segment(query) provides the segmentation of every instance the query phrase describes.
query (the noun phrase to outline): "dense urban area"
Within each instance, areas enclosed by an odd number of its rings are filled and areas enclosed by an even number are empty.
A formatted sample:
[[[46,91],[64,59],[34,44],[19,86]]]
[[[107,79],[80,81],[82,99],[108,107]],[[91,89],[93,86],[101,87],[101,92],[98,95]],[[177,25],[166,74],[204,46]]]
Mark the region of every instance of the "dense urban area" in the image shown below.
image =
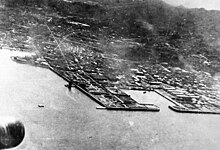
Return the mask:
[[[117,1],[113,2],[105,1],[93,1],[77,2],[60,0],[56,1],[49,0],[39,4],[37,1],[20,1],[14,2],[5,2],[1,1],[0,40],[0,48],[9,49],[15,51],[23,51],[33,53],[31,56],[19,57],[11,57],[14,61],[50,69],[67,81],[67,87],[70,86],[76,87],[107,109],[140,110],[144,110],[159,111],[159,107],[152,104],[140,104],[123,91],[124,89],[131,90],[140,90],[144,92],[153,91],[159,94],[175,104],[169,108],[181,112],[206,113],[220,113],[219,70],[220,72],[219,35],[219,24],[220,20],[215,18],[220,15],[219,11],[208,11],[204,9],[187,9],[183,7],[174,7],[166,4],[160,0],[132,1]]]

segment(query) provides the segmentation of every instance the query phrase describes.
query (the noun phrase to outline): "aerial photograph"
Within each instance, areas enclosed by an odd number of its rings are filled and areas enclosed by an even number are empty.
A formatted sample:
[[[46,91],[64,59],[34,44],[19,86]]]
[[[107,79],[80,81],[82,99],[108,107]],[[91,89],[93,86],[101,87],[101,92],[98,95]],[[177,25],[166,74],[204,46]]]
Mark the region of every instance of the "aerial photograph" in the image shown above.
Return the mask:
[[[220,144],[220,9],[220,1],[216,0],[0,0],[0,149],[25,150],[219,150]]]

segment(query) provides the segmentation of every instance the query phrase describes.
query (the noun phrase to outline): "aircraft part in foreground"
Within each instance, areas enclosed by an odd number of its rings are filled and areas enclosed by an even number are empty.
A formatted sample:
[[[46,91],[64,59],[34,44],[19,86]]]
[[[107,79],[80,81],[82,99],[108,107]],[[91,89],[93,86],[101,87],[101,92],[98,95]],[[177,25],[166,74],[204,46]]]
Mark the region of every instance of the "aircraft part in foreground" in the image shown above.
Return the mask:
[[[17,120],[12,117],[2,117],[0,120],[0,149],[5,149],[12,148],[17,146],[23,141],[25,134],[25,129],[23,123]]]

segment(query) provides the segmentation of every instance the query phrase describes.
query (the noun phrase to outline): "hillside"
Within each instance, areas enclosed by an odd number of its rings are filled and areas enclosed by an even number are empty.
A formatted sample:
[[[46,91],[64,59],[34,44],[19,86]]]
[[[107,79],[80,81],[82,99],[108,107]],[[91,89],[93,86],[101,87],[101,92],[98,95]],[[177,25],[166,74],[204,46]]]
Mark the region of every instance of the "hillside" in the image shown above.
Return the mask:
[[[172,65],[177,65],[183,67],[188,65],[192,65],[194,69],[207,71],[213,74],[214,73],[219,71],[219,46],[220,30],[219,20],[220,12],[216,11],[208,11],[204,9],[188,9],[181,7],[172,7],[159,0],[149,0],[145,1],[139,1],[133,2],[125,1],[121,1],[113,3],[101,2],[91,3],[85,3],[75,2],[70,4],[66,2],[50,6],[57,10],[64,16],[78,16],[82,17],[84,22],[91,25],[90,31],[100,35],[99,39],[103,39],[103,36],[110,38],[128,38],[141,44],[133,46],[124,47],[124,44],[111,44],[110,47],[113,52],[117,52],[123,58],[133,60],[149,60],[157,62],[167,61]],[[194,55],[198,55],[196,57],[204,56],[210,66],[205,66],[206,64],[202,66],[200,60],[198,64],[194,64]]]
[[[78,85],[91,94],[98,93],[113,93],[112,88],[119,92],[122,89],[151,90],[162,89],[170,98],[181,106],[181,110],[185,108],[198,111],[205,111],[209,108],[209,113],[219,109],[220,104],[219,101],[220,95],[218,90],[220,83],[219,73],[220,69],[219,39],[220,39],[219,29],[220,11],[208,11],[204,9],[187,9],[183,7],[174,7],[167,4],[160,0],[118,1],[109,0],[101,1],[88,1],[46,0],[42,1],[22,0],[17,1],[10,0],[1,3],[0,35],[1,37],[0,46],[7,49],[34,52],[35,55],[22,58],[18,57],[11,58],[17,62],[48,68],[48,64],[51,69],[68,81],[73,80],[74,84]],[[110,97],[98,97],[102,102],[117,105],[110,95]],[[120,103],[129,99],[120,98]]]
[[[53,18],[51,25],[54,23],[62,26],[62,32],[73,25],[71,22],[76,21],[90,25],[86,30],[87,30],[96,37],[96,41],[100,41],[102,51],[110,52],[119,55],[120,58],[134,61],[139,60],[146,61],[150,61],[154,63],[163,62],[167,62],[172,66],[178,66],[187,69],[192,68],[197,71],[201,70],[214,74],[220,70],[219,50],[220,42],[220,29],[219,20],[220,12],[218,11],[208,11],[204,9],[187,9],[183,7],[173,7],[159,0],[141,0],[137,1],[119,0],[112,1],[108,0],[102,1],[98,0],[88,1],[74,1],[52,0],[37,1],[29,0],[10,0],[5,2],[5,5],[11,7],[24,6],[39,7],[53,10],[64,18]],[[85,35],[83,30],[80,36]]]

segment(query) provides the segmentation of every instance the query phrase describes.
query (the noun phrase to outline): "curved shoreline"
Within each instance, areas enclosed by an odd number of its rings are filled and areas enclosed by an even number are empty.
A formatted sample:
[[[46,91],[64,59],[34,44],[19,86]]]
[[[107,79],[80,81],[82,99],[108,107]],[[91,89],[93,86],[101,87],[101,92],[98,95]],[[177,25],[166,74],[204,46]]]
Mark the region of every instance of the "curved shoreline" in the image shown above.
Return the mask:
[[[37,63],[33,63],[21,58],[17,59],[19,58],[16,56],[12,56],[10,57],[11,59],[12,60],[17,63],[21,64],[25,64],[37,67],[45,68],[48,69],[49,67],[43,64]]]

